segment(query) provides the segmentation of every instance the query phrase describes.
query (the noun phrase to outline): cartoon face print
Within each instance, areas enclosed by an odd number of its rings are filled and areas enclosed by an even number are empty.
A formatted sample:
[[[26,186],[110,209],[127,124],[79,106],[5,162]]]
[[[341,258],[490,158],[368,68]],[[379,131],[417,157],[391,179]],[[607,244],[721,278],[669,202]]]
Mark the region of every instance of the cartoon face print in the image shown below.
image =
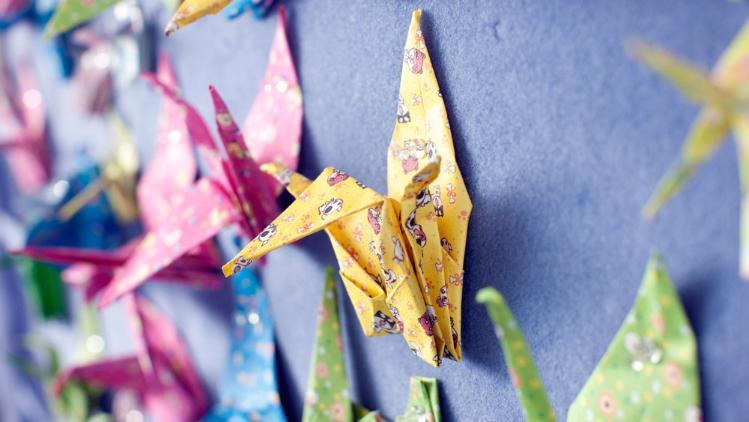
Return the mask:
[[[415,210],[411,212],[405,223],[406,228],[419,246],[423,248],[426,244],[426,236],[421,225],[417,224],[415,220]]]
[[[232,268],[232,272],[235,274],[239,272],[246,267],[252,264],[253,260],[243,257],[239,257],[235,262],[234,266]]]
[[[433,141],[429,141],[426,145],[426,154],[427,160],[431,163],[433,163],[437,161],[437,152],[435,143]]]
[[[458,274],[453,274],[449,276],[449,282],[454,285],[459,286],[463,284],[463,273],[456,273]]]
[[[384,269],[384,281],[388,289],[392,289],[393,284],[397,281],[397,277],[395,273],[392,269]]]
[[[389,310],[390,308],[391,313],[396,321],[397,325],[398,325],[399,331],[403,331],[403,323],[400,317],[399,311],[398,310],[395,306],[391,305],[389,305]]]
[[[399,333],[398,327],[395,321],[381,311],[378,310],[375,314],[373,319],[372,328],[378,333],[384,331],[391,334]]]
[[[417,193],[416,198],[416,204],[417,208],[421,208],[421,207],[425,206],[431,202],[431,196],[428,189],[424,188]]]
[[[426,57],[424,53],[419,50],[415,48],[410,48],[405,51],[404,59],[409,69],[412,73],[419,74],[423,73],[423,65],[425,57]]]
[[[262,243],[260,244],[265,245],[277,232],[277,228],[275,224],[270,224],[259,234],[258,233],[257,239]]]
[[[441,240],[441,245],[443,249],[446,253],[451,254],[453,250],[452,246],[446,237],[442,237]]]
[[[431,196],[432,198],[432,202],[434,209],[436,217],[444,217],[444,210],[442,201],[440,197],[440,189],[439,185],[434,185],[434,191]]]
[[[448,298],[447,293],[446,286],[442,286],[440,289],[438,298],[437,299],[437,305],[440,307],[444,307],[448,305]]]
[[[456,200],[457,193],[454,189],[453,185],[449,182],[447,185],[447,192],[448,200],[450,204],[454,204]]]
[[[368,209],[368,221],[373,230],[375,234],[379,234],[381,230],[382,226],[382,221],[381,210],[378,208],[374,207]]]
[[[402,146],[393,145],[393,153],[401,162],[404,173],[407,174],[418,169],[418,160],[424,156],[425,141],[420,139],[409,139],[404,141]]]
[[[331,186],[333,186],[349,178],[348,174],[345,173],[337,169],[334,169],[333,171],[327,179],[327,183]]]
[[[343,204],[343,200],[339,198],[332,198],[327,201],[318,207],[318,211],[321,219],[324,220],[333,213],[341,211]]]
[[[433,327],[436,322],[436,316],[433,306],[427,305],[426,310],[422,316],[418,320],[420,324],[424,330],[427,336],[433,336]]]
[[[404,251],[402,245],[400,241],[397,237],[393,235],[391,239],[393,243],[393,261],[400,264],[404,261]]]
[[[399,95],[398,101],[397,112],[397,123],[409,123],[411,120],[410,115],[410,111],[405,107],[403,97]]]
[[[379,249],[376,245],[374,240],[372,240],[369,244],[369,249],[372,254],[376,256],[382,268],[384,266],[383,255],[384,253],[383,248],[381,243]]]

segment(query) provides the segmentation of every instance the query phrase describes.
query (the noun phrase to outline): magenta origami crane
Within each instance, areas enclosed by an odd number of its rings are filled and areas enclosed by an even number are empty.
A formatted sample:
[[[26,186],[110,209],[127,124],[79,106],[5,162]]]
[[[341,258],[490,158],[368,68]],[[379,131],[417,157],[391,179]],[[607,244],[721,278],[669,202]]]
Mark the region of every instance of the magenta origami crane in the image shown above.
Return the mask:
[[[180,98],[173,88],[150,75],[144,76],[163,92],[165,96],[181,105],[187,127],[199,153],[210,173],[198,180],[194,187],[157,227],[151,228],[126,262],[115,274],[114,280],[103,290],[99,306],[103,307],[136,288],[150,277],[166,268],[188,252],[211,238],[228,225],[237,223],[241,234],[250,238],[256,237],[278,213],[275,198],[282,188],[273,178],[261,171],[258,164],[273,162],[292,169],[297,168],[302,121],[302,97],[287,41],[284,20],[281,15],[274,41],[265,78],[245,125],[245,138],[215,88],[209,87],[222,149],[218,148],[207,126],[195,108]]]
[[[145,169],[137,187],[137,195],[141,219],[146,230],[151,230],[162,224],[171,211],[183,205],[192,193],[192,187],[197,174],[197,166],[181,107],[169,98],[165,96],[162,106],[154,157]],[[149,239],[141,237],[113,251],[57,247],[28,247],[14,253],[36,259],[61,264],[73,264],[62,272],[63,281],[82,286],[86,300],[91,300],[110,283],[116,270],[124,264],[138,245]],[[198,245],[172,264],[154,275],[160,279],[209,287],[219,287],[223,281],[215,275],[215,267],[219,262],[217,253],[211,242]],[[170,63],[166,55],[159,59],[158,78],[165,86],[176,87],[176,79]]]
[[[0,150],[4,152],[14,178],[21,191],[26,194],[33,193],[45,184],[49,179],[51,171],[45,120],[44,100],[35,78],[33,68],[29,60],[22,61],[17,67],[15,78],[11,77],[11,71],[0,57]]]
[[[89,384],[116,390],[129,390],[136,394],[141,404],[155,421],[173,422],[194,421],[201,417],[208,407],[208,400],[187,349],[173,324],[143,297],[133,293],[126,296],[124,300],[137,346],[136,354],[125,357],[106,359],[100,361],[73,367],[62,372],[56,380],[54,389],[56,394],[60,394],[67,382],[74,380]]]

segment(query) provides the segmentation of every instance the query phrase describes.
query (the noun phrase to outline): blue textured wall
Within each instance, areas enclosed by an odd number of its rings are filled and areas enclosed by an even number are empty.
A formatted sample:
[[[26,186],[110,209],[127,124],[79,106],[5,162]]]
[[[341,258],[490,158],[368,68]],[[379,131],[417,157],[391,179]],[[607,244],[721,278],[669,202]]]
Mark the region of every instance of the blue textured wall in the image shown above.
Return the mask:
[[[343,299],[345,338],[353,396],[391,418],[405,409],[409,375],[437,376],[447,421],[521,420],[521,412],[485,311],[472,302],[478,288],[492,284],[503,292],[525,331],[557,414],[563,415],[604,352],[633,301],[651,248],[661,249],[699,339],[704,405],[707,420],[734,421],[749,415],[749,332],[749,286],[738,278],[739,187],[734,145],[729,142],[652,224],[642,221],[639,212],[657,181],[673,160],[697,109],[661,79],[628,58],[622,45],[634,36],[651,41],[709,68],[749,15],[749,6],[725,1],[656,2],[644,0],[613,2],[547,1],[412,2],[297,0],[288,2],[291,38],[306,103],[301,171],[311,177],[330,164],[385,192],[386,150],[394,123],[402,50],[412,8],[424,8],[424,32],[447,104],[459,161],[474,201],[466,265],[464,313],[464,361],[433,370],[411,355],[401,337],[365,339],[347,299]],[[206,85],[215,83],[236,115],[243,116],[255,96],[276,22],[275,16],[259,23],[247,17],[228,23],[218,16],[186,28],[160,46],[172,53],[186,97],[208,115],[210,105]],[[335,262],[326,238],[319,234],[272,254],[262,274],[275,312],[285,404],[292,420],[300,417],[324,266]],[[229,311],[227,292],[201,294],[159,285],[148,290],[184,330],[209,384],[216,380],[224,361]],[[156,125],[151,116],[158,98],[140,83],[121,98],[125,116],[133,123],[147,152]],[[81,141],[81,132],[60,112],[52,118],[61,142]]]

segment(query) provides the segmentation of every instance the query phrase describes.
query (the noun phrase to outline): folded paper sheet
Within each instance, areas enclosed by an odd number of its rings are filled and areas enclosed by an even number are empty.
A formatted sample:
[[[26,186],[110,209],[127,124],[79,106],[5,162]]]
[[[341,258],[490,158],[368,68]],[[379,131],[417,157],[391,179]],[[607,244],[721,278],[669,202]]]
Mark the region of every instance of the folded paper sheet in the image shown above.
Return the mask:
[[[643,44],[635,44],[633,51],[637,58],[670,81],[690,99],[704,107],[693,124],[682,148],[681,155],[671,169],[662,179],[642,212],[648,218],[652,218],[682,187],[705,161],[709,159],[732,130],[736,139],[742,192],[740,273],[743,278],[749,280],[749,197],[746,193],[749,189],[749,118],[745,112],[746,103],[749,98],[749,71],[749,24],[747,22],[721,57],[710,75],[662,51]]]
[[[118,221],[106,197],[102,196],[91,201],[70,219],[64,220],[59,217],[58,212],[64,204],[84,190],[94,180],[98,178],[99,172],[97,167],[85,161],[82,170],[69,179],[57,181],[56,185],[66,189],[44,215],[29,227],[26,242],[26,248],[22,251],[39,249],[48,250],[71,247],[77,250],[108,249],[115,248],[126,240],[126,230]],[[66,308],[64,291],[60,277],[60,271],[56,268],[34,260],[23,260],[20,266],[28,291],[32,296],[43,318],[54,318],[64,316]],[[29,254],[20,253],[33,258]]]
[[[301,93],[285,33],[285,22],[282,15],[279,22],[261,92],[255,100],[247,119],[245,138],[238,128],[222,99],[214,88],[210,87],[221,144],[223,148],[219,150],[207,126],[196,109],[179,97],[174,89],[150,75],[145,77],[161,90],[166,97],[179,104],[187,128],[200,156],[210,170],[210,174],[201,178],[185,195],[182,205],[171,212],[160,225],[149,230],[145,241],[140,244],[103,295],[100,305],[104,306],[134,288],[202,242],[207,241],[228,225],[238,223],[241,233],[249,238],[255,237],[278,213],[275,197],[279,190],[277,183],[261,171],[253,157],[257,155],[262,162],[273,162],[296,168],[300,148],[302,113]]]
[[[38,351],[43,350],[46,355],[46,361],[43,365],[34,360],[10,354],[10,362],[23,371],[26,375],[39,381],[45,386],[44,390],[47,402],[55,416],[61,420],[74,422],[83,421],[92,422],[101,421],[104,415],[97,404],[102,393],[99,389],[76,382],[67,382],[58,393],[54,393],[55,382],[60,370],[60,355],[58,349],[51,344],[46,343],[43,339],[32,335],[25,338],[25,342],[28,349]],[[76,323],[78,331],[81,335],[74,358],[77,362],[84,363],[100,358],[104,343],[99,331],[94,308],[85,304],[77,313]]]
[[[406,45],[400,92],[401,99],[408,98],[410,110],[400,101],[388,159],[388,196],[381,195],[340,170],[328,168],[313,182],[280,166],[268,165],[263,168],[274,175],[298,199],[222,268],[226,276],[236,273],[271,251],[324,229],[330,238],[340,267],[340,273],[365,333],[369,336],[402,333],[410,348],[420,357],[434,366],[440,366],[443,356],[461,360],[460,337],[463,266],[468,220],[472,205],[456,161],[446,112],[420,27],[421,11],[415,11],[413,16]]]
[[[226,13],[229,18],[234,18],[238,16],[248,9],[252,11],[256,18],[263,18],[267,13],[273,4],[274,0],[184,0],[180,5],[176,12],[168,23],[164,31],[166,36],[170,36],[179,29],[192,23],[206,16],[215,14],[226,8]],[[285,12],[283,6],[279,6],[279,12],[282,16]]]
[[[232,281],[235,298],[232,339],[227,367],[220,386],[220,401],[203,421],[207,422],[234,421],[232,422],[253,421],[285,422],[286,418],[280,403],[275,363],[274,329],[267,298],[258,278],[253,271],[246,271],[236,277]]]
[[[61,0],[51,19],[48,23],[45,29],[45,36],[49,38],[67,31],[80,24],[84,23],[108,9],[121,0]]]
[[[74,367],[63,372],[57,379],[56,390],[59,394],[68,381],[77,381],[116,390],[128,390],[133,391],[154,420],[172,422],[184,422],[193,421],[202,416],[207,406],[207,397],[192,363],[187,349],[175,328],[169,320],[158,312],[156,308],[142,297],[132,294],[127,296],[125,302],[138,348],[135,355],[119,358],[112,358]]]
[[[670,420],[701,421],[701,416],[696,341],[688,320],[663,264],[657,255],[652,255],[635,303],[604,356],[570,408],[567,419],[571,421],[596,420]],[[505,354],[505,358],[527,420],[552,421],[554,416],[521,331],[506,303],[498,292],[490,287],[478,292],[477,301],[486,305],[495,326]]]
[[[142,223],[146,230],[156,229],[167,219],[172,211],[180,208],[188,196],[197,175],[197,163],[194,157],[189,135],[180,105],[165,97],[159,122],[156,150],[137,185],[136,192]],[[86,299],[91,300],[101,291],[107,288],[117,270],[125,264],[135,248],[143,242],[147,242],[148,238],[139,238],[112,251],[54,247],[28,247],[16,253],[36,259],[61,264],[74,264],[63,271],[63,279],[69,283],[79,285],[84,289]],[[155,278],[206,287],[219,287],[223,282],[214,270],[219,263],[217,253],[212,243],[206,242],[187,252],[181,258],[152,274]],[[176,87],[176,79],[168,59],[162,55],[159,64],[159,78],[170,87]]]
[[[303,422],[335,421],[340,422],[379,422],[385,419],[376,411],[370,411],[352,401],[349,397],[348,380],[346,374],[337,302],[338,298],[334,270],[329,267],[323,291],[321,308],[318,317],[318,324],[303,415]],[[412,377],[408,407],[405,414],[396,418],[396,421],[405,422],[430,421],[439,422],[441,418],[436,380],[431,378]]]
[[[338,301],[335,276],[333,268],[328,268],[323,290],[322,301],[317,320],[317,327],[312,361],[310,367],[309,379],[305,399],[303,422],[333,421],[344,422],[352,422],[360,419],[367,415],[370,411],[352,402],[349,396],[348,380],[346,375],[343,351],[343,343],[340,331],[340,324],[337,301]],[[374,421],[380,416],[375,412]]]
[[[40,90],[29,58],[18,65],[16,72],[12,72],[0,53],[0,149],[5,157],[18,187],[25,194],[33,194],[47,182],[51,173],[51,166],[47,136],[44,98]]]
[[[81,191],[75,196],[69,199],[59,211],[60,217],[64,220],[71,218],[83,207],[90,202],[100,197],[102,192],[105,194],[118,220],[124,224],[137,222],[138,212],[135,196],[136,179],[139,161],[134,139],[126,125],[116,113],[110,113],[109,119],[113,136],[113,150],[111,154],[101,165],[101,173],[97,179],[93,180]]]
[[[476,298],[477,302],[484,304],[495,327],[496,336],[500,340],[506,365],[511,379],[527,421],[556,421],[555,415],[545,391],[523,333],[520,329],[512,313],[500,293],[492,288],[483,288],[478,293]]]

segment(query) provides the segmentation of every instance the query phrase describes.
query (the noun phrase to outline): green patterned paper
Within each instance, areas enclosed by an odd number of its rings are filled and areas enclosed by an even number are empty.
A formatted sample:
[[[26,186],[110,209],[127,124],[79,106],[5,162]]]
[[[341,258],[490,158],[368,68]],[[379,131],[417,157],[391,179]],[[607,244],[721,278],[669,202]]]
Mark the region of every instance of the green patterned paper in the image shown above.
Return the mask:
[[[659,256],[654,253],[649,263],[635,303],[603,358],[569,410],[568,421],[591,420],[597,421],[616,420],[659,421],[673,420],[695,422],[701,420],[699,379],[698,378],[696,341],[683,307]]]
[[[121,0],[62,0],[45,29],[45,36],[49,38],[53,37],[89,20],[108,9]]]
[[[728,134],[732,131],[737,141],[742,195],[740,272],[743,278],[749,280],[749,200],[746,195],[749,187],[749,117],[746,113],[749,103],[749,73],[746,68],[749,63],[749,24],[747,22],[725,51],[710,74],[705,73],[688,63],[680,60],[659,49],[640,43],[634,46],[633,53],[642,62],[665,78],[689,98],[703,106],[686,137],[679,157],[671,168],[662,178],[642,212],[646,218],[652,218],[684,185],[724,142]]]
[[[63,283],[60,276],[60,270],[49,264],[44,263],[24,258],[18,260],[20,271],[25,281],[26,290],[32,297],[40,316],[46,320],[66,317],[67,313],[65,290]]]
[[[410,387],[410,396],[406,414],[396,417],[396,422],[439,422],[442,420],[440,411],[437,382],[435,378],[416,377],[412,377]]]
[[[334,421],[346,422],[355,420],[355,406],[350,399],[343,352],[343,344],[340,332],[340,326],[337,302],[337,292],[335,275],[333,268],[328,268],[323,292],[322,303],[318,317],[318,323],[315,341],[303,416],[303,422]],[[357,409],[357,413],[363,416],[369,413],[366,409]],[[374,415],[367,420],[376,421],[378,417]]]
[[[332,268],[328,268],[323,293],[322,304],[319,315],[316,336],[303,416],[303,422],[320,422],[324,421],[343,422],[383,422],[386,420],[376,411],[371,411],[355,403],[350,400],[343,351],[343,344],[340,333],[340,323],[337,302],[337,291],[335,273]],[[437,382],[434,378],[412,377],[411,382],[408,406],[405,414],[396,418],[396,422],[441,422]]]
[[[493,288],[484,288],[479,291],[476,298],[477,302],[484,304],[495,327],[495,332],[502,345],[505,361],[513,384],[525,415],[527,421],[555,421],[555,416],[534,363],[534,361],[522,332],[506,302],[499,292]]]
[[[701,421],[700,396],[697,362],[696,341],[678,296],[674,290],[665,268],[658,255],[654,254],[650,260],[635,303],[607,351],[569,410],[567,421],[659,421],[668,420],[692,422]],[[509,309],[499,293],[492,288],[481,289],[476,300],[485,304],[495,325],[505,353],[505,358],[527,419],[531,421],[555,420],[522,334]]]

